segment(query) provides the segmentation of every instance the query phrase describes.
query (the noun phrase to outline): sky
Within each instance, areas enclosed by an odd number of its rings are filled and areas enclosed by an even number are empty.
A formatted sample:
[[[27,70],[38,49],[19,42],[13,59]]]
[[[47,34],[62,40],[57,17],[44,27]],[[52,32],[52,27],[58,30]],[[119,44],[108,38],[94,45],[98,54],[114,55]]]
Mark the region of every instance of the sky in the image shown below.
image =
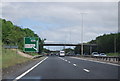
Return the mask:
[[[81,38],[82,20],[82,16],[83,18],[83,42],[88,42],[95,39],[98,36],[105,34],[114,33],[118,31],[118,3],[116,2],[2,2],[2,18],[12,21],[15,24],[13,25],[17,25],[23,28],[29,28],[35,32],[39,37],[43,39],[45,38],[47,39],[46,42],[51,43],[81,43]],[[47,47],[45,48],[54,49],[62,49],[59,47]],[[83,12],[83,16],[82,14]]]

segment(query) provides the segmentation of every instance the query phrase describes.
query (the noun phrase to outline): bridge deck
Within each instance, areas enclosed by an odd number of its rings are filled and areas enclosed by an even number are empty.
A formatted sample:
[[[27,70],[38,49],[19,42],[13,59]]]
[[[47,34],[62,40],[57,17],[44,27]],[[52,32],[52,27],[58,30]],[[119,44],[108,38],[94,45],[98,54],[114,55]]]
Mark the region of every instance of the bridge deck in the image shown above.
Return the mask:
[[[43,46],[81,46],[81,44],[43,44]],[[95,44],[82,44],[85,46],[98,46]]]

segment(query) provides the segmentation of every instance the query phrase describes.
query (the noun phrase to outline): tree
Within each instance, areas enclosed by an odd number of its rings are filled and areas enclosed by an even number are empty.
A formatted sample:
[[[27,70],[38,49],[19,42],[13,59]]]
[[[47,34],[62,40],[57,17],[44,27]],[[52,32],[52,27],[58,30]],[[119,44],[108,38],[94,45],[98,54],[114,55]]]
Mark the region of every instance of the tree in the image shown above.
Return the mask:
[[[40,43],[42,42],[39,36],[32,31],[31,29],[27,28],[22,28],[18,26],[14,25],[13,24],[11,21],[7,21],[4,19],[0,19],[2,23],[1,22],[2,26],[2,41],[4,45],[18,45],[19,49],[23,49],[24,45],[24,37],[39,37]],[[42,51],[42,46],[41,49]]]
[[[97,44],[97,46],[92,48],[93,51],[96,51],[100,53],[103,52],[107,53],[111,53],[115,52],[115,51],[120,53],[120,33],[113,33],[115,34],[112,33],[110,34],[105,34],[101,36],[96,37],[96,39],[94,40],[89,41],[87,44]],[[80,46],[76,46],[75,49],[75,53],[80,53]],[[89,47],[85,46],[84,47],[84,54],[85,52],[89,53]]]

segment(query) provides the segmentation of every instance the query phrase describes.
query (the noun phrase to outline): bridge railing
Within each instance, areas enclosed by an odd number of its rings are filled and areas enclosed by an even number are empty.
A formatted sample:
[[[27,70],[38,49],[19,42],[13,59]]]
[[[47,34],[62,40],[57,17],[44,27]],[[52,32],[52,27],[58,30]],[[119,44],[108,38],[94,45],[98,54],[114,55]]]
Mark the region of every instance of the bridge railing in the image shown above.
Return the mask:
[[[44,44],[80,44],[82,43],[78,43],[70,42],[44,42]]]
[[[96,56],[86,55],[82,55],[84,56],[79,56],[79,57],[92,58],[99,60],[107,61],[112,62],[119,62],[120,60],[120,56]]]
[[[48,46],[52,45],[50,46],[56,45],[60,46],[59,45],[61,46],[62,45],[65,46],[63,45],[68,46],[80,46],[82,44],[80,43],[66,43],[62,42],[64,43],[60,42],[45,42],[44,45],[50,45]],[[97,46],[97,44],[91,44],[83,43],[83,45],[90,46]]]

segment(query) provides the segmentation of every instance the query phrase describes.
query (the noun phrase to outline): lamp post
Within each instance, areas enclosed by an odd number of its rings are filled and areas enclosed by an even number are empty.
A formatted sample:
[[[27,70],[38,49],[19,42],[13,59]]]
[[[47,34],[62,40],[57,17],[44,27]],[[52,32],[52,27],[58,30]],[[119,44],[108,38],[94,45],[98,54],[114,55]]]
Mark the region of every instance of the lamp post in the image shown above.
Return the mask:
[[[114,35],[114,53],[116,53],[116,35]]]
[[[83,45],[83,23],[84,25],[83,18],[84,14],[87,14],[85,13],[80,13],[82,18],[82,19],[81,23],[82,21],[81,26],[81,55],[83,55],[83,50],[84,52]]]

